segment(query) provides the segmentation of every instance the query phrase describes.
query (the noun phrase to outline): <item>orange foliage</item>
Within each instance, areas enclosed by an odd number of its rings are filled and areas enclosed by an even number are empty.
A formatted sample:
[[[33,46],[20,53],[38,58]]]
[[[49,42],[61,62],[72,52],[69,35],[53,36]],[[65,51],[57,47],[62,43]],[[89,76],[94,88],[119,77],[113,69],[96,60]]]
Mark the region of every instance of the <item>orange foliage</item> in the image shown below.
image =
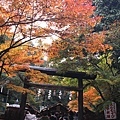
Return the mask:
[[[105,36],[101,33],[97,34],[98,33],[90,33],[93,31],[93,27],[98,23],[100,22],[101,18],[101,17],[96,16],[92,15],[94,14],[95,6],[92,6],[92,0],[48,0],[45,1],[41,0],[35,0],[37,1],[31,0],[3,0],[5,1],[1,1],[0,8],[0,35],[6,35],[11,38],[12,38],[12,40],[10,44],[14,46],[20,44],[24,41],[29,41],[44,37],[51,36],[51,34],[56,34],[62,38],[70,38],[72,39],[82,34],[86,35],[85,36],[85,41],[86,42],[75,45],[73,52],[70,51],[71,56],[83,56],[82,52],[82,48],[87,48],[85,49],[89,52],[96,52],[99,50],[105,50],[109,48],[109,46],[107,45],[103,45],[104,37]],[[58,55],[59,50],[64,49],[69,44],[74,44],[75,42],[71,43],[67,42],[66,41],[67,45],[63,43],[62,45],[59,41],[59,46],[57,42],[48,50],[50,57],[57,55]],[[45,26],[41,25],[45,22]]]
[[[61,50],[65,50],[66,48],[71,47],[72,49],[73,50],[68,50],[68,55],[69,53],[70,57],[83,57],[83,49],[84,49],[89,53],[93,53],[101,51],[105,51],[112,48],[110,45],[106,44],[104,44],[105,38],[105,31],[97,33],[96,32],[92,32],[95,25],[99,23],[102,17],[93,15],[94,13],[95,8],[96,7],[92,6],[92,0],[76,0],[78,1],[70,0],[65,0],[64,2],[65,4],[63,8],[63,14],[65,17],[63,21],[63,19],[59,19],[61,20],[56,22],[58,23],[57,25],[59,29],[59,24],[62,26],[66,23],[66,27],[68,25],[65,30],[63,30],[62,35],[59,30],[59,32],[61,36],[62,39],[54,42],[53,40],[53,44],[48,48],[48,54],[49,58],[59,57],[59,53]],[[76,42],[73,38],[83,34],[85,39],[80,42]],[[69,41],[68,41],[64,38],[68,38],[71,40]],[[60,21],[61,22],[63,23],[60,24]]]
[[[57,40],[59,41],[54,41],[47,50],[48,54],[49,59],[50,58],[57,57],[59,56],[59,52],[60,50],[64,50],[68,47],[69,43],[65,41],[63,41]]]
[[[4,73],[5,72],[7,71],[7,74],[11,76],[15,74],[12,73],[16,73],[14,72],[21,70],[29,69],[29,64],[31,64],[31,63],[36,65],[40,65],[44,63],[43,62],[45,61],[41,60],[42,54],[42,50],[39,48],[30,46],[26,44],[26,45],[21,46],[13,49],[10,49],[0,60],[0,68],[3,64],[3,68],[5,69],[2,69]],[[9,46],[10,42],[8,41],[0,45],[0,51],[4,50],[5,49],[9,48]]]
[[[111,49],[113,48],[109,45],[108,44],[104,44],[105,36],[104,32],[100,32],[102,33],[94,33],[87,36],[86,37],[86,41],[84,42],[83,43],[84,48],[90,53],[93,53],[101,51],[105,52],[106,50]]]
[[[101,98],[99,94],[98,93],[95,88],[91,87],[85,92],[84,93],[84,106],[88,108],[89,109],[91,109],[91,105],[95,105],[99,102],[97,101],[101,99]]]
[[[102,98],[98,95],[98,93],[95,88],[91,87],[87,90],[87,91],[83,93],[83,103],[84,107],[86,107],[91,110],[92,110],[92,109],[91,105],[95,106],[93,105],[97,105],[98,101]],[[77,99],[70,101],[68,104],[69,108],[73,111],[78,111],[78,99]],[[72,92],[73,96],[77,93],[73,92]]]
[[[83,39],[80,43],[75,41],[76,40],[61,40],[53,41],[53,42],[49,48],[47,50],[49,59],[50,58],[59,57],[59,52],[62,51],[67,50],[67,53],[69,56],[66,55],[66,57],[72,57],[74,58],[79,57],[83,58],[84,57],[83,50],[84,49],[87,53],[91,53],[93,54],[100,51],[106,52],[106,50],[110,50],[113,48],[110,45],[106,44],[104,44],[105,37],[105,33],[103,32],[99,33],[90,33],[85,35],[84,38],[85,36],[84,41]]]
[[[71,110],[75,112],[78,112],[78,100],[73,100],[69,102],[68,105],[70,109]]]
[[[25,74],[25,75],[29,81],[33,82],[34,83],[48,83],[49,82],[48,75],[44,74],[39,71],[31,70],[27,70]]]
[[[23,41],[29,41],[34,40],[37,38],[46,37],[51,35],[52,34],[56,34],[62,38],[73,38],[81,34],[83,34],[87,37],[91,31],[92,31],[94,26],[101,20],[101,17],[97,17],[93,15],[95,8],[92,4],[92,0],[64,0],[51,0],[47,1],[39,0],[33,1],[35,0],[3,0],[5,1],[1,1],[0,8],[0,17],[1,21],[0,26],[0,35],[6,35],[11,38],[12,38],[10,45],[11,45],[11,48],[16,46],[22,44]],[[51,52],[50,54],[54,56],[56,55],[60,48],[65,49],[64,45],[67,46],[64,44],[56,45],[57,43],[51,47],[53,48],[49,51]],[[77,56],[82,55],[81,51],[84,46],[80,44],[74,46],[75,50],[71,53],[70,54]],[[46,27],[43,26],[42,23],[45,23]],[[70,44],[72,43],[67,43]]]
[[[37,36],[42,36],[47,35],[50,33],[56,33],[65,38],[69,36],[75,36],[86,31],[86,26],[87,24],[87,28],[91,28],[95,26],[101,19],[101,17],[91,17],[91,16],[96,7],[92,6],[92,1],[90,0],[75,0],[77,1],[71,0],[51,0],[47,1],[39,0],[33,1],[35,0],[12,0],[14,1],[9,0],[5,0],[1,2],[0,7],[0,20],[1,18],[0,26],[1,32],[0,34],[3,34],[8,31],[9,32],[5,35],[11,35],[10,28],[11,30],[11,26],[17,29],[13,31],[17,34],[21,33],[24,37]],[[40,27],[41,22],[46,22],[48,26],[47,29],[42,27]],[[66,27],[66,26],[70,26],[66,29],[62,29]],[[53,28],[58,28],[56,29]]]
[[[14,91],[23,93],[24,94],[28,93],[31,94],[36,95],[36,93],[31,90],[24,88],[20,86],[18,86],[11,84],[7,84],[7,88],[10,89],[14,90]]]
[[[22,45],[13,49],[11,49],[8,51],[1,57],[0,62],[0,70],[4,73],[10,77],[17,76],[18,71],[26,71],[25,74],[26,79],[27,77],[28,82],[41,83],[48,83],[48,76],[45,74],[40,73],[39,71],[31,70],[30,71],[29,66],[31,63],[35,65],[40,65],[44,63],[44,62],[45,61],[41,60],[42,56],[42,48],[34,47],[28,44],[23,44],[25,45]],[[24,87],[13,85],[14,84],[9,84],[6,86],[10,89],[12,89],[18,92],[20,92],[24,94],[26,93],[35,94],[35,93],[28,89],[22,88]],[[10,44],[10,41],[6,41],[5,43],[0,44],[0,52],[1,52],[9,48]]]

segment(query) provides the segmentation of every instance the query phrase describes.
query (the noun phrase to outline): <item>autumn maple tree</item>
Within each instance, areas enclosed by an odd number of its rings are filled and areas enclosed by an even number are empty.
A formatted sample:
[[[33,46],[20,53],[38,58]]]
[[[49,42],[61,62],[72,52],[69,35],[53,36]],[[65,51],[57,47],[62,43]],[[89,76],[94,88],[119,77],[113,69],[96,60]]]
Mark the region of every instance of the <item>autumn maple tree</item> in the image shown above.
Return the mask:
[[[101,48],[103,41],[104,35],[100,33],[99,34],[95,33],[91,34],[92,30],[93,27],[100,21],[101,17],[95,16],[93,13],[96,7],[92,6],[92,0],[77,0],[79,1],[67,0],[63,1],[61,0],[57,1],[53,0],[47,1],[37,0],[39,1],[29,0],[12,0],[14,1],[8,0],[1,0],[0,9],[0,31],[1,41],[0,48],[1,46],[0,53],[1,73],[6,72],[8,75],[10,70],[14,71],[14,68],[18,70],[25,67],[28,67],[31,62],[33,61],[37,63],[37,66],[41,64],[40,58],[41,56],[41,52],[45,51],[49,52],[49,55],[51,55],[51,52],[58,52],[57,50],[62,49],[60,48],[66,49],[62,46],[66,46],[66,42],[69,46],[70,44],[74,44],[74,40],[73,38],[82,34],[84,34],[86,40],[76,44],[73,46],[74,50],[72,52],[76,54],[77,51],[77,56],[82,55],[81,51],[82,51],[83,46],[88,51],[95,52],[98,48],[104,50],[109,47],[104,46]],[[29,42],[34,41],[39,41],[44,38],[51,37],[52,35],[56,35],[57,36],[65,42],[61,43],[56,43],[55,46],[57,48],[51,48],[47,50],[42,49],[36,50],[33,45],[32,47]],[[73,40],[67,42],[65,38],[69,38]],[[94,48],[90,45],[93,45],[94,42]],[[21,57],[17,56],[21,55]]]
[[[3,36],[7,36],[9,39],[10,43],[8,47],[1,51],[1,55],[0,57],[4,56],[10,49],[13,49],[26,43],[33,40],[33,41],[38,40],[55,35],[65,41],[65,44],[60,43],[56,43],[56,45],[57,49],[50,48],[49,53],[56,50],[56,51],[66,44],[66,43],[70,44],[74,44],[74,40],[73,38],[78,36],[83,35],[85,36],[85,40],[81,42],[76,43],[73,47],[74,48],[73,53],[77,54],[77,56],[82,55],[81,51],[82,51],[83,47],[86,51],[93,53],[99,50],[104,50],[108,48],[109,46],[101,44],[104,42],[104,34],[102,33],[92,33],[93,29],[93,28],[101,19],[101,17],[95,16],[94,13],[95,8],[96,7],[92,6],[92,0],[79,0],[75,1],[71,0],[66,0],[62,1],[62,0],[57,1],[53,0],[47,1],[38,0],[40,1],[28,0],[4,0],[6,1],[1,0],[0,13],[1,13],[0,18],[1,19],[0,24],[0,35]],[[65,40],[67,38],[71,39],[71,41],[66,42]]]
[[[108,44],[104,44],[105,36],[105,32],[100,32],[98,33],[94,32],[94,28],[97,23],[99,23],[102,17],[97,16],[93,13],[96,8],[92,5],[92,0],[35,0],[0,0],[0,42],[0,58],[0,71],[1,75],[4,73],[9,76],[14,76],[16,72],[25,69],[29,70],[25,74],[29,81],[43,83],[48,81],[47,77],[39,72],[31,71],[28,66],[32,64],[35,65],[40,65],[44,62],[40,59],[43,57],[43,53],[46,52],[49,58],[50,59],[56,57],[58,58],[57,65],[65,58],[67,60],[72,61],[79,57],[79,62],[86,57],[87,59],[88,54],[92,56],[95,52],[96,53],[100,51],[106,52],[105,51],[112,48]],[[42,39],[42,42],[49,37],[53,36],[53,35],[58,37],[58,40],[54,41],[51,45],[47,47],[43,47],[42,44],[36,48],[32,43],[38,42],[38,45]],[[14,86],[10,85],[9,87],[14,88],[12,89],[19,90]],[[68,68],[72,65],[68,66]],[[40,76],[36,75],[40,74]],[[33,76],[34,73],[34,78]]]
[[[106,31],[99,32],[95,32],[94,29],[95,26],[99,23],[102,18],[103,17],[95,16],[94,13],[95,8],[96,7],[92,6],[92,1],[88,0],[84,1],[82,0],[73,2],[72,0],[70,0],[65,2],[70,7],[66,7],[66,13],[67,18],[65,18],[66,21],[68,26],[65,27],[67,28],[62,30],[63,34],[59,34],[61,35],[59,39],[58,40],[53,42],[52,44],[48,49],[48,55],[50,59],[58,58],[57,64],[61,62],[61,59],[65,58],[66,60],[71,61],[71,59],[72,57],[72,60],[78,58],[82,59],[87,56],[90,55],[90,56],[96,53],[99,53],[99,51],[105,52],[107,50],[112,48],[110,45],[106,44],[105,43]],[[66,34],[65,35],[65,36],[62,35]]]

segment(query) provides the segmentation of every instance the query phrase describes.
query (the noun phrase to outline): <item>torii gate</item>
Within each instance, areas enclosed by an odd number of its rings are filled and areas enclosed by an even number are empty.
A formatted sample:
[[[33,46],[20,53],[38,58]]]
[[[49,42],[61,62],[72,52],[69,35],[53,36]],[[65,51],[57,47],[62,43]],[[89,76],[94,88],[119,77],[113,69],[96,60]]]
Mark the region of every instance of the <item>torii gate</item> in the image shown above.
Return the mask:
[[[48,68],[41,67],[37,66],[30,66],[31,69],[37,70],[43,73],[46,73],[48,75],[60,76],[64,77],[77,78],[78,80],[78,87],[74,87],[62,86],[49,85],[41,84],[28,83],[24,83],[24,87],[27,88],[31,87],[35,87],[47,89],[49,88],[52,89],[57,89],[55,88],[59,89],[70,90],[78,91],[78,120],[83,120],[83,79],[90,79],[92,80],[96,78],[96,75],[90,75],[85,72],[80,72],[68,71],[64,73],[58,73],[56,69]],[[20,107],[21,113],[21,119],[19,120],[24,120],[22,116],[23,116],[27,97],[27,95],[22,95],[22,99]]]

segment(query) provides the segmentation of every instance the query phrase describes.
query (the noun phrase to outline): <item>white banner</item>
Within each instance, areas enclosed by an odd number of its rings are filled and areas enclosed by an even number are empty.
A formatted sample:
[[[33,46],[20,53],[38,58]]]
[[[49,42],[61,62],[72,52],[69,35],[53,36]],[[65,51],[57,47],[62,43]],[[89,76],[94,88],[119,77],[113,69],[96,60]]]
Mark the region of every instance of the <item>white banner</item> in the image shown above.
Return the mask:
[[[117,117],[117,112],[116,103],[114,102],[112,102],[111,105],[108,106],[108,108],[104,110],[105,119],[116,119]]]

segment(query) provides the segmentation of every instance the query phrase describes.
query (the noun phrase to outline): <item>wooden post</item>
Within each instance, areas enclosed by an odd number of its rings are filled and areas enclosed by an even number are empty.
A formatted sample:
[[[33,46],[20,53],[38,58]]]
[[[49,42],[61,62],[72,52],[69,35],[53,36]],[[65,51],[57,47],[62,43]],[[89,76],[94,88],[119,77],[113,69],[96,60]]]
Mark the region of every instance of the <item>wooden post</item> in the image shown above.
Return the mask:
[[[80,90],[78,92],[78,120],[83,120],[83,83],[82,78],[78,78],[78,86]]]
[[[25,114],[25,109],[27,97],[27,93],[23,94],[22,93],[20,106],[19,116],[19,120],[24,120]],[[28,88],[28,84],[27,86],[24,82],[24,88]]]

